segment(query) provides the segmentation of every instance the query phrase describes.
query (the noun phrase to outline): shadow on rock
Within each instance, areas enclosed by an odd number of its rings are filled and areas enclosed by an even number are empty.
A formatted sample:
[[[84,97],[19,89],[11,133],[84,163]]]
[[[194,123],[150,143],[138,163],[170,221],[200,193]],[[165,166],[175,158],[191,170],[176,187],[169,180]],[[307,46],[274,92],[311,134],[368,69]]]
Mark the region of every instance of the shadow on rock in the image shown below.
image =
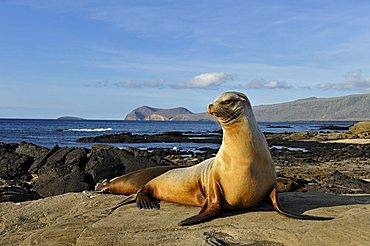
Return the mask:
[[[311,213],[310,211],[316,209],[327,207],[345,206],[350,205],[355,205],[370,204],[370,195],[339,195],[326,193],[294,192],[288,192],[284,193],[279,193],[279,199],[281,207],[290,212],[301,214],[307,214],[316,216],[320,216],[320,212]],[[271,205],[265,202],[262,202],[257,205],[249,209],[229,212],[223,212],[220,217],[227,217],[245,213],[260,211],[274,211]]]

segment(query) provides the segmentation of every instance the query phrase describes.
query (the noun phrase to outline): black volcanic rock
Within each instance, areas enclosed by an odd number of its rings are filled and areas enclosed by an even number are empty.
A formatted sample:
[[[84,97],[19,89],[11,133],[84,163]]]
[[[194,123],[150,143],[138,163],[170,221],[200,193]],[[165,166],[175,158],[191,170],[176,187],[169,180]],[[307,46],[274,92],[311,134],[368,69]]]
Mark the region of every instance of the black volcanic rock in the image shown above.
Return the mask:
[[[332,177],[335,184],[337,184],[332,191],[339,194],[342,193],[370,193],[370,183],[362,180],[355,179],[349,176],[348,176],[341,172],[337,171],[336,171],[332,173]]]
[[[110,179],[128,172],[139,170],[144,168],[162,165],[173,165],[172,162],[157,154],[147,152],[134,149],[130,151],[123,149],[119,149],[106,145],[94,145],[91,151],[83,148],[67,147],[61,148],[57,145],[50,149],[23,142],[20,144],[8,144],[0,143],[0,180],[4,181],[0,186],[0,201],[20,201],[62,194],[68,192],[78,192],[86,190],[90,190],[94,187],[96,182],[102,179]],[[34,188],[35,192],[29,190]]]
[[[125,166],[122,164],[120,159],[115,150],[112,146],[106,145],[94,145],[91,152],[89,161],[87,162],[85,170],[91,175],[95,182],[105,179],[111,179],[117,176],[124,174],[125,170]]]
[[[72,169],[75,169],[76,171],[80,171],[85,169],[85,167],[87,160],[87,150],[82,148],[75,148],[66,155],[65,160],[65,165],[72,167]]]
[[[135,150],[131,149],[130,151],[123,149],[116,149],[111,146],[107,145],[98,144],[93,146],[90,156],[90,158],[86,165],[86,171],[91,175],[95,182],[105,179],[111,179],[117,176],[149,167],[161,166],[165,165],[169,165],[174,164],[169,161],[167,161],[160,157],[155,155],[145,155],[137,154],[139,150]]]
[[[337,131],[335,130],[345,131],[349,130],[350,126],[342,126],[332,125],[329,125],[325,126],[321,126],[320,125],[319,130],[328,130]]]
[[[39,194],[34,191],[30,191],[22,187],[18,187],[18,186],[13,187],[3,186],[4,187],[0,187],[0,202],[22,202],[26,201],[39,199],[42,198]]]
[[[55,145],[52,149],[48,150],[42,157],[34,161],[33,163],[28,170],[29,173],[32,174],[37,174],[38,172],[44,164],[46,164],[49,157],[53,155],[54,153],[60,149],[61,148],[57,145]]]
[[[267,126],[266,124],[266,128],[294,128],[292,126],[286,125],[278,125],[276,126],[268,124]]]
[[[119,157],[121,162],[125,167],[125,173],[127,173],[131,172],[150,167],[161,166],[169,165],[173,165],[174,164],[170,162],[157,155],[150,155],[148,152],[144,151],[149,154],[148,155],[142,154],[144,155],[136,154],[136,155],[133,153],[127,150],[123,149],[115,149],[117,154]],[[135,152],[138,150],[136,149],[133,151]]]
[[[16,153],[22,155],[28,156],[34,159],[34,160],[38,160],[45,156],[48,153],[49,149],[44,147],[39,146],[31,143],[29,143],[22,141],[15,150]]]
[[[86,137],[80,138],[76,141],[78,142],[91,143],[122,143],[128,141],[130,141],[126,139],[131,139],[132,134],[127,132],[123,132],[125,133],[117,134],[106,134],[95,137]]]
[[[189,133],[175,132],[169,132],[152,135],[137,135],[126,132],[119,134],[107,134],[95,137],[89,137],[81,138],[77,140],[78,142],[97,143],[143,143],[150,142],[154,143],[155,142],[182,142],[205,143],[221,143],[222,136],[218,134],[206,134],[208,135],[200,134]]]
[[[35,182],[34,189],[43,196],[49,196],[61,194],[68,192],[76,192],[86,190],[92,188],[93,184],[92,178],[83,169],[83,161],[86,160],[86,150],[68,147],[60,149],[48,158],[46,163],[38,171],[39,175]]]
[[[63,147],[57,151],[51,156],[47,159],[47,164],[50,166],[61,167],[64,163],[67,155],[75,149],[72,147]],[[41,174],[42,172],[42,167],[41,170],[39,173]]]
[[[0,178],[7,179],[14,179],[22,176],[27,174],[27,170],[31,165],[33,161],[31,157],[24,155],[16,153],[16,148],[17,150],[18,145],[14,144],[8,144],[0,143]]]

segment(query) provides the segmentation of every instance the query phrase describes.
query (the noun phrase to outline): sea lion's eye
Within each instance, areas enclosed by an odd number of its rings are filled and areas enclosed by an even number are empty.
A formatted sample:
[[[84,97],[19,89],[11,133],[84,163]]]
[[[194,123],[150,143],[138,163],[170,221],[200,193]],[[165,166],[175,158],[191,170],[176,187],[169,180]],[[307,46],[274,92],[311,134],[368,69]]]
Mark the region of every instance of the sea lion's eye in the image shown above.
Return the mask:
[[[222,102],[225,104],[230,104],[234,101],[232,99],[229,99]]]

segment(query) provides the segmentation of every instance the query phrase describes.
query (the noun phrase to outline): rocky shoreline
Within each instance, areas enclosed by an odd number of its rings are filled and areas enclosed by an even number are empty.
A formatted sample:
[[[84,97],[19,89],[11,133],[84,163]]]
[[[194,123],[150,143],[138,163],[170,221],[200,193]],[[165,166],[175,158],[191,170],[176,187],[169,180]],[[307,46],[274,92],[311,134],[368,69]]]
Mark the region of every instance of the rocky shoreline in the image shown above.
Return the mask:
[[[189,132],[182,132],[174,131],[172,132],[168,132],[157,134],[152,135],[144,134],[143,135],[137,134],[133,134],[129,132],[126,132],[118,134],[105,134],[100,136],[94,137],[86,137],[78,139],[77,142],[88,143],[145,143],[152,142],[150,143],[165,142],[171,143],[178,142],[183,142],[206,143],[216,143],[220,144],[222,139],[221,131],[210,132],[207,134],[197,134]]]
[[[170,149],[155,149],[141,150],[133,148],[119,149],[106,144],[95,144],[91,149],[72,147],[62,147],[56,146],[51,149],[24,142],[17,144],[10,144],[0,143],[0,201],[21,201],[62,194],[69,192],[79,192],[93,189],[96,183],[103,179],[109,179],[133,171],[148,167],[168,165],[194,165],[217,154],[217,149],[205,148],[199,149],[195,152]],[[343,139],[370,140],[370,134],[366,131],[355,132],[348,131],[346,132],[310,132],[288,133],[265,133],[276,168],[278,177],[284,177],[295,182],[308,191],[320,191],[339,194],[353,194],[370,193],[370,144],[332,143],[333,140]],[[222,138],[222,132],[216,131],[202,135],[189,133],[173,132],[154,135],[137,135],[126,133],[111,135],[105,135],[80,141],[117,143],[118,142],[151,142],[155,141],[170,142],[182,142],[201,141],[209,143],[220,143]]]
[[[108,145],[95,145],[90,149],[71,147],[62,147],[56,146],[50,149],[24,142],[18,144],[10,144],[0,143],[0,201],[12,201],[28,200],[31,193],[35,193],[42,197],[57,195],[69,192],[80,192],[86,190],[92,190],[97,182],[103,179],[110,179],[123,174],[148,167],[162,165],[174,165],[172,162],[153,154],[134,149],[118,149]]]

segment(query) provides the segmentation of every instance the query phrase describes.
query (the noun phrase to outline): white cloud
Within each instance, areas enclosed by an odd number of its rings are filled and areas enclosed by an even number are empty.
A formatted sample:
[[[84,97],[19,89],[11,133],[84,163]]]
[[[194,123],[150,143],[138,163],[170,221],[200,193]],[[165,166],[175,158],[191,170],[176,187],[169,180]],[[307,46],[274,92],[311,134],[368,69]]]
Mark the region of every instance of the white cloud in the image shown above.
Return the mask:
[[[344,81],[337,83],[323,83],[319,84],[316,86],[317,88],[326,89],[347,90],[370,90],[370,77],[364,77],[362,74],[361,70],[357,70],[348,74],[345,78]]]
[[[163,80],[149,80],[142,82],[134,80],[126,80],[119,82],[105,81],[101,81],[96,84],[97,87],[114,87],[133,88],[162,88],[166,87],[166,85]],[[92,85],[87,85],[85,86],[89,87]]]
[[[121,83],[119,83],[116,85],[124,87],[125,88],[138,88],[142,87],[142,83],[138,82],[139,81],[130,80],[126,80]]]
[[[165,84],[163,80],[147,80],[149,81],[144,81],[143,85],[144,87],[157,88],[161,88],[165,87]]]
[[[165,87],[165,84],[163,80],[149,80],[142,82],[140,82],[132,80],[126,80],[121,83],[117,83],[117,85],[126,88],[143,88],[141,87],[150,88],[161,88]]]
[[[190,80],[178,85],[173,86],[176,88],[203,88],[214,89],[219,88],[221,84],[231,80],[234,78],[232,76],[223,72],[214,72],[212,73],[203,73],[196,76]]]
[[[288,83],[284,81],[272,80],[259,79],[255,79],[246,84],[239,84],[238,88],[239,87],[246,89],[285,89],[292,88],[292,86],[288,84]]]
[[[101,82],[97,82],[96,86],[99,87],[108,87],[109,86],[109,82],[107,81],[99,81]],[[91,85],[87,84],[84,86],[89,87],[93,85]]]
[[[173,84],[167,83],[163,80],[147,80],[142,82],[134,80],[125,80],[121,82],[113,82],[103,81],[96,84],[100,87],[112,87],[135,88],[161,88],[184,89],[194,88],[199,89],[217,89],[221,87],[223,88],[254,89],[288,89],[294,87],[283,81],[274,80],[256,79],[253,80],[248,83],[242,84],[243,83],[235,84],[230,83],[228,86],[222,86],[222,85],[230,81],[234,80],[235,77],[229,74],[222,72],[214,72],[212,73],[202,73],[185,82],[178,84]]]

